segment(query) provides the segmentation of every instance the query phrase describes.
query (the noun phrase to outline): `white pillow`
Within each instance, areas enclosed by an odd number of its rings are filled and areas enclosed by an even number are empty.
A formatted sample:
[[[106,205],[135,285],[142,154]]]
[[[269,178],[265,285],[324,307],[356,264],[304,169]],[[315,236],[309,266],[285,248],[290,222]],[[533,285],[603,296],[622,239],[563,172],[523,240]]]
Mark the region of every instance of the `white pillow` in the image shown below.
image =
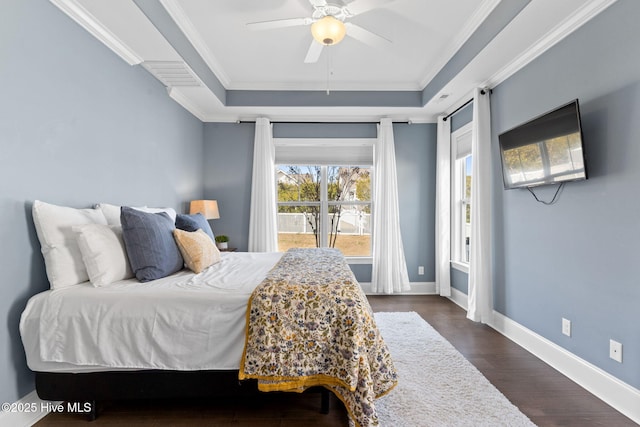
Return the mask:
[[[87,224],[71,228],[76,234],[76,239],[91,283],[97,287],[105,286],[117,281],[134,277],[128,259],[122,235],[122,227],[97,224]]]
[[[121,206],[104,203],[95,204],[95,208],[101,210],[106,220],[108,225],[120,226],[121,224],[120,220]]]
[[[72,227],[85,224],[108,224],[102,212],[96,209],[77,209],[50,204],[36,200],[33,205],[32,213],[36,230],[44,258],[47,275],[52,289],[63,288],[87,281],[89,277],[80,252]]]
[[[144,206],[146,207],[133,207],[133,209],[148,213],[158,213],[163,212],[167,213],[175,225],[175,222],[177,214],[174,208],[151,208]]]
[[[121,212],[121,206],[105,203],[100,203],[93,206],[97,209],[101,210],[107,221],[108,225],[121,226],[121,222],[120,218]],[[144,206],[142,207],[134,207],[134,209],[143,210],[148,208]]]
[[[103,214],[107,221],[108,225],[112,225],[121,226],[120,216],[121,214],[121,206],[105,203],[100,203],[95,205],[95,208],[101,210]],[[174,208],[150,208],[146,206],[142,206],[140,207],[132,207],[132,208],[143,212],[152,213],[166,212],[175,224],[177,213]]]

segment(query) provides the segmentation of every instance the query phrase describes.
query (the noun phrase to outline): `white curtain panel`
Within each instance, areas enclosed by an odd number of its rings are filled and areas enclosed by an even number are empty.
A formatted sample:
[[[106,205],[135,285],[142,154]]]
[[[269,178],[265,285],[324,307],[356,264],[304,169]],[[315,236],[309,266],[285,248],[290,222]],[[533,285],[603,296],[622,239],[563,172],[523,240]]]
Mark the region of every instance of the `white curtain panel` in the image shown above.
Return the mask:
[[[378,130],[378,136],[374,148],[373,247],[372,292],[390,294],[410,290],[409,281],[401,234],[400,227],[396,162],[392,120],[386,118],[381,120]]]
[[[437,152],[436,175],[436,265],[435,278],[438,291],[441,296],[451,296],[450,267],[451,245],[451,122],[443,116],[439,116],[437,123]]]
[[[471,222],[470,247],[470,264],[468,294],[468,306],[467,317],[473,321],[488,323],[492,322],[493,304],[492,290],[491,231],[491,164],[490,95],[488,90],[475,89],[474,94],[472,136],[472,157]]]
[[[271,125],[267,118],[257,118],[255,126],[255,133],[251,201],[249,235],[248,248],[249,252],[277,252],[278,248],[277,235],[277,223],[275,169],[275,147],[273,141]]]

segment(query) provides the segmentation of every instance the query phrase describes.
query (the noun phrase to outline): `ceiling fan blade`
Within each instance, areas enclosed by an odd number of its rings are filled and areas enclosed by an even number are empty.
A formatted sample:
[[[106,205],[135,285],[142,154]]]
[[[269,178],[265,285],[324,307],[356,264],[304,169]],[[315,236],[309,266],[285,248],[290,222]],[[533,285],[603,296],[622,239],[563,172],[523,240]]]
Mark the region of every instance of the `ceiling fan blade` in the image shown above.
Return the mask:
[[[310,25],[314,21],[310,18],[290,18],[292,19],[287,19],[266,21],[250,23],[246,24],[247,28],[254,31],[275,29],[279,28]]]
[[[346,23],[345,25],[347,29],[347,35],[357,40],[376,48],[387,48],[392,46],[392,42],[385,38],[369,31],[357,25],[350,23]]]
[[[304,63],[316,63],[318,60],[320,56],[323,49],[324,45],[318,42],[314,39],[311,44],[308,50],[307,54],[305,58]]]
[[[379,7],[385,4],[389,3],[394,0],[355,0],[344,7],[348,13],[349,16],[354,16],[368,11]]]

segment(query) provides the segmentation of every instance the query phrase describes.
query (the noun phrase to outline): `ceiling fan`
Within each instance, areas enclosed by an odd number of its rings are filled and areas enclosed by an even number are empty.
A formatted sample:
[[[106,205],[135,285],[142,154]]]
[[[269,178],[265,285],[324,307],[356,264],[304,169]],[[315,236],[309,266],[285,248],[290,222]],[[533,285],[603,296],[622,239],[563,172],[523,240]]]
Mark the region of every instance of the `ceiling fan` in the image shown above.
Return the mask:
[[[356,0],[344,6],[329,3],[325,0],[309,0],[314,10],[310,17],[295,18],[248,23],[247,27],[252,30],[266,30],[297,26],[311,26],[311,31],[314,38],[307,52],[304,63],[316,63],[325,45],[333,45],[338,43],[347,35],[366,44],[376,47],[386,47],[391,45],[391,41],[385,38],[348,21],[352,17],[374,9],[393,0]]]

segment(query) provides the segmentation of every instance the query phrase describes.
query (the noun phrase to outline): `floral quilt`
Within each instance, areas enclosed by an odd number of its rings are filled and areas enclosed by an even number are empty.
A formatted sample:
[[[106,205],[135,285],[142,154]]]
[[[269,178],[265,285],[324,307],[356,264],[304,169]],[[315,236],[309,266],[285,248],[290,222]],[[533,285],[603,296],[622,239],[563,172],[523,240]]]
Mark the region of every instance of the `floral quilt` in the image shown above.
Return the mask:
[[[310,386],[325,386],[344,402],[353,424],[361,427],[378,425],[374,401],[391,390],[397,384],[397,376],[389,351],[376,326],[370,305],[341,253],[334,249],[290,249],[251,295],[247,310],[247,324],[245,348],[240,367],[239,379],[251,378],[258,379],[258,388],[263,391],[303,391]]]

